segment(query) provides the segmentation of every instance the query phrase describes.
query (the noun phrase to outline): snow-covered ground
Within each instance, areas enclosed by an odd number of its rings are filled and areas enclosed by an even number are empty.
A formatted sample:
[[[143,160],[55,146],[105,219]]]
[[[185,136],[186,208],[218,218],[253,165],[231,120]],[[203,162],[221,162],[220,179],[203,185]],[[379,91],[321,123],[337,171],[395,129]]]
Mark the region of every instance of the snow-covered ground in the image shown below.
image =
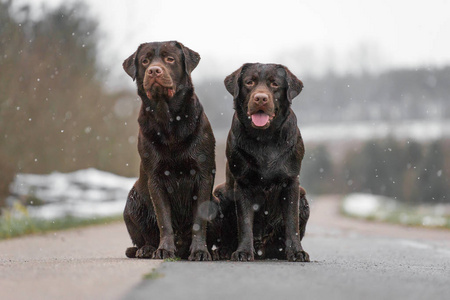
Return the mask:
[[[427,142],[450,136],[450,120],[422,121],[416,121],[415,120],[400,122],[382,122],[378,121],[368,122],[355,122],[347,123],[319,124],[313,125],[299,126],[305,141],[313,141],[317,142],[326,141],[342,141],[357,140],[382,139],[392,137],[397,139],[421,141]]]
[[[28,214],[32,217],[48,219],[53,219],[67,216],[71,216],[87,218],[101,216],[108,216],[121,214],[125,205],[127,194],[137,178],[128,178],[90,168],[69,173],[54,172],[48,175],[18,174],[11,187],[11,196],[7,199],[10,205],[18,201],[23,204],[27,204]],[[363,218],[368,218],[383,221],[392,221],[409,224],[428,226],[450,226],[450,205],[422,206],[413,208],[404,206],[394,199],[376,195],[355,193],[345,196],[342,202],[342,211],[348,215]]]
[[[11,187],[11,195],[8,199],[9,204],[19,201],[22,203],[30,203],[27,207],[30,216],[41,218],[50,219],[67,216],[84,217],[107,216],[119,214],[123,211],[127,196],[129,191],[137,178],[128,178],[90,168],[91,169],[80,170],[70,173],[64,173],[54,172],[48,175],[18,174],[15,179]]]
[[[409,225],[417,225],[435,227],[450,227],[450,205],[446,204],[430,206],[424,206],[408,207],[393,199],[382,196],[369,194],[355,193],[344,197],[341,207],[343,213],[354,217],[378,220],[381,221],[389,221]]]

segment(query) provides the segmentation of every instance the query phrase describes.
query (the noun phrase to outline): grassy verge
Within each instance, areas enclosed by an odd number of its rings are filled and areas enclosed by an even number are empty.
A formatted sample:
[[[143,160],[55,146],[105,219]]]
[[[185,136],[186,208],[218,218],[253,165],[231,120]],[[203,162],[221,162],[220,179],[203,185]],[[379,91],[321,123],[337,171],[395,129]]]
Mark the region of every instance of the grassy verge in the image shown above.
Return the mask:
[[[450,229],[450,217],[439,217],[442,222],[436,223],[432,220],[430,216],[424,215],[414,211],[399,211],[386,213],[382,215],[372,215],[365,217],[349,214],[344,211],[342,211],[343,214],[350,217],[372,221],[377,221],[390,223],[395,224],[399,224],[407,226],[414,226],[431,228],[435,228]],[[426,224],[429,222],[426,220],[431,220],[430,224]]]
[[[359,214],[353,213],[347,210],[345,204],[346,199],[344,198],[340,208],[341,214],[350,217],[372,221],[377,221],[403,225],[433,228],[450,229],[450,215],[436,212],[436,207],[430,206],[409,206],[396,203],[394,204],[388,201],[379,201],[376,209],[366,214]]]
[[[148,280],[152,280],[162,278],[165,276],[164,274],[159,272],[154,268],[153,267],[152,271],[143,275],[143,279]]]
[[[25,206],[16,203],[12,208],[6,209],[3,210],[0,216],[0,240],[26,235],[66,229],[91,225],[102,224],[106,224],[117,221],[122,220],[122,216],[120,215],[104,217],[86,218],[82,218],[71,216],[50,220],[34,218],[29,215]]]

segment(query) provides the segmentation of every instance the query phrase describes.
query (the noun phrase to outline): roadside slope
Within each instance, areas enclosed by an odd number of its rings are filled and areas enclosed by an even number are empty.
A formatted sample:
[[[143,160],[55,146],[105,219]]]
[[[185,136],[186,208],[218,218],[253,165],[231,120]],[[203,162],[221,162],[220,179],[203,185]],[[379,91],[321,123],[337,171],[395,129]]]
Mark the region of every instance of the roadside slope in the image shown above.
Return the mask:
[[[408,239],[420,241],[428,241],[450,250],[450,230],[446,229],[441,229],[400,225],[375,221],[370,221],[342,216],[339,212],[340,208],[340,200],[342,196],[334,195],[322,195],[310,200],[311,210],[311,214],[306,231],[306,239],[308,238],[308,234],[333,235],[339,234],[352,235],[372,236],[376,237],[391,238]]]

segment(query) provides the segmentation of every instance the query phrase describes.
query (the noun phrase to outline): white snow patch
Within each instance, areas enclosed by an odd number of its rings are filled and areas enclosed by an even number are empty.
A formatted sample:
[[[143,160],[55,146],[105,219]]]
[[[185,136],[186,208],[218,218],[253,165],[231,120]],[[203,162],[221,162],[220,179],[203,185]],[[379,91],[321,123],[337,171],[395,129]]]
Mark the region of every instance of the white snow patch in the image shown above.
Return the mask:
[[[445,226],[447,222],[446,218],[439,216],[424,216],[422,219],[422,225],[427,226],[436,227]]]
[[[355,194],[350,194],[346,196],[342,204],[342,208],[345,213],[355,216],[362,217],[368,217],[374,214],[379,210],[380,206],[380,201],[379,196],[375,196],[371,194],[353,193]]]
[[[18,174],[11,186],[11,197],[7,198],[10,204],[15,201],[33,198],[37,199],[34,204],[27,206],[28,211],[31,216],[48,219],[52,219],[69,215],[79,217],[85,217],[106,216],[122,213],[127,198],[127,194],[136,180],[136,178],[128,178],[91,168],[68,173],[53,172],[47,175],[25,174]]]
[[[342,202],[341,208],[344,213],[351,216],[362,218],[373,218],[381,221],[390,220],[398,220],[401,224],[412,225],[410,224],[420,225],[428,227],[445,227],[449,221],[450,206],[445,204],[431,205],[409,206],[391,198],[377,195],[358,193],[346,195]]]

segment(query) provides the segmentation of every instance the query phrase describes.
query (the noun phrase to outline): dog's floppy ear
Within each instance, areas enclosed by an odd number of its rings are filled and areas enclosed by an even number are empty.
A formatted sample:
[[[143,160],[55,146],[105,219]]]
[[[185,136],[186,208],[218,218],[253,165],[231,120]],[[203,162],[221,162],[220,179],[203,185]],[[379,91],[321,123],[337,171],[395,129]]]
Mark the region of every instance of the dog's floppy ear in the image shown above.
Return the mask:
[[[135,80],[137,76],[138,69],[137,68],[137,62],[136,57],[140,50],[145,44],[146,43],[142,44],[141,44],[135,52],[126,59],[123,63],[123,68],[128,75],[135,81]]]
[[[249,64],[245,64],[231,74],[226,77],[224,81],[225,86],[227,90],[233,97],[235,99],[239,96],[239,92],[240,88],[239,83],[240,78],[244,70]]]
[[[288,68],[283,66],[283,67],[286,72],[286,78],[288,86],[287,93],[287,97],[290,103],[292,103],[292,101],[295,97],[299,95],[303,88],[303,84],[302,81],[297,78],[294,74],[290,72]]]
[[[125,60],[124,60],[123,64],[123,68],[128,75],[133,79],[133,82],[136,79],[137,71],[135,63],[135,59],[136,57],[137,51],[136,51]]]
[[[201,58],[199,54],[199,53],[196,52],[185,46],[181,43],[180,42],[176,42],[176,43],[181,49],[183,53],[184,57],[185,66],[185,70],[188,75],[196,68]]]

